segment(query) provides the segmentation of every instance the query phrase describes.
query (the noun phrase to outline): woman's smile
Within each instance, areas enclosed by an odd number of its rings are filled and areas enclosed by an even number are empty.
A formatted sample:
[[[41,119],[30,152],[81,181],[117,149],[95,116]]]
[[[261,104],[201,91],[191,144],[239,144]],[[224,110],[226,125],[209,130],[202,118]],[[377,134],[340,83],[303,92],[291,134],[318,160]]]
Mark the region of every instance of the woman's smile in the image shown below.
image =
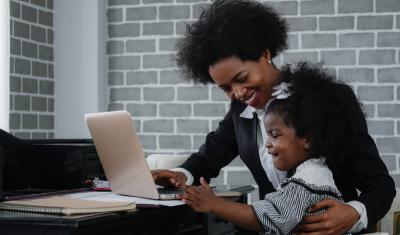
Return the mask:
[[[221,60],[209,67],[209,73],[218,87],[219,86],[232,100],[237,100],[257,109],[264,107],[269,100],[272,89],[276,82],[279,71],[276,67],[268,63],[270,56],[268,50],[256,61],[243,61],[236,57],[232,57]]]
[[[250,106],[254,106],[257,101],[258,96],[258,92],[256,91],[254,91],[251,95],[246,98],[247,99],[242,100],[242,102]]]

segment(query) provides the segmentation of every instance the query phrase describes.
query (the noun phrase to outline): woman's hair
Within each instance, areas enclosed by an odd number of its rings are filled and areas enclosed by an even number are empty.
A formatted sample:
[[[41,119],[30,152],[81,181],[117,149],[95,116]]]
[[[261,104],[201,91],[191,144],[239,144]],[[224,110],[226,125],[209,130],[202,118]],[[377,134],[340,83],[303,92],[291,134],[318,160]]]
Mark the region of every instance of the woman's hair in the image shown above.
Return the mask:
[[[352,146],[357,139],[357,117],[359,117],[360,107],[359,102],[345,101],[339,97],[343,94],[337,92],[338,86],[347,86],[336,81],[329,75],[322,70],[320,65],[311,65],[303,62],[298,64],[296,68],[284,67],[281,71],[279,76],[280,82],[285,82],[289,84],[291,95],[285,99],[273,99],[270,103],[267,109],[267,113],[273,113],[279,115],[287,126],[294,128],[297,137],[305,137],[309,139],[311,148],[310,153],[310,157],[317,157],[322,156],[326,157],[328,165],[333,167],[340,166],[344,159],[350,155]]]
[[[177,64],[182,70],[186,78],[202,83],[214,82],[208,72],[208,67],[223,59],[235,56],[239,58],[243,61],[258,61],[267,48],[270,51],[272,59],[283,50],[287,48],[287,27],[285,21],[270,7],[258,2],[250,0],[216,0],[211,6],[203,11],[197,21],[191,25],[187,25],[185,37],[178,44]]]

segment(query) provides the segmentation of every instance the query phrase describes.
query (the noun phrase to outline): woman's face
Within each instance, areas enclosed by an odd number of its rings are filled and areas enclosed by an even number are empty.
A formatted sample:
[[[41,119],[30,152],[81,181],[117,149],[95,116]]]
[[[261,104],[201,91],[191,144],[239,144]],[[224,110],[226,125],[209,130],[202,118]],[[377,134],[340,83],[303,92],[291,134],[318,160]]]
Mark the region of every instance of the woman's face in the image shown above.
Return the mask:
[[[272,113],[268,113],[265,120],[265,124],[267,135],[266,147],[268,151],[272,156],[274,164],[278,170],[287,171],[296,168],[300,164],[305,161],[308,157],[308,153],[309,145],[307,138],[298,137],[295,132],[294,128],[287,126],[284,122],[281,117],[276,114]]]
[[[257,109],[264,107],[270,98],[273,86],[276,84],[279,71],[273,64],[268,63],[269,57],[269,53],[267,52],[257,61],[243,61],[237,57],[231,57],[219,61],[209,67],[209,73],[218,87],[220,87],[230,99],[242,102]]]

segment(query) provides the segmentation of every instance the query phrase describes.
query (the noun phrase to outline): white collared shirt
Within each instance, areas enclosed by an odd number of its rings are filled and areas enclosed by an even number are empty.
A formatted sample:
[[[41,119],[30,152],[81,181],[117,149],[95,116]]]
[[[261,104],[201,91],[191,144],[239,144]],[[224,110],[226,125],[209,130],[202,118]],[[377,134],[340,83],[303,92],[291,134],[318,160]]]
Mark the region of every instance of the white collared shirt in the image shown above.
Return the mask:
[[[257,131],[257,144],[261,163],[266,173],[268,178],[276,190],[279,186],[287,177],[287,172],[278,170],[273,163],[272,157],[267,151],[265,144],[267,136],[264,123],[265,113],[265,109],[256,109],[248,105],[240,115],[241,118],[253,119],[253,112],[257,113],[257,117],[259,123]],[[354,226],[348,231],[352,233],[358,232],[366,228],[368,223],[366,208],[364,204],[358,201],[350,201],[345,204],[351,205],[360,215],[360,218]],[[186,175],[187,179],[187,185],[191,185],[193,183],[194,179],[192,175],[188,170],[181,168],[174,168],[174,170],[182,172]],[[266,108],[269,104],[267,102]]]

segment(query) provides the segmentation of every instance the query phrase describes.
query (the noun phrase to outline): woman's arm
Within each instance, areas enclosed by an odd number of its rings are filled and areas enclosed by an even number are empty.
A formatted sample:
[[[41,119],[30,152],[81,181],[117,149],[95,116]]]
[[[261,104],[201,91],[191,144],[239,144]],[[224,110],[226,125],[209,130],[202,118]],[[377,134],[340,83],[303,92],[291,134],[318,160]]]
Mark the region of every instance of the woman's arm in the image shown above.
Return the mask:
[[[374,226],[386,213],[389,209],[396,192],[393,180],[390,176],[386,167],[379,155],[377,148],[373,140],[369,135],[365,118],[357,99],[354,93],[348,85],[337,85],[332,91],[336,101],[349,105],[354,112],[352,124],[357,129],[358,135],[358,141],[353,145],[350,158],[345,159],[344,166],[338,169],[333,170],[334,178],[338,180],[337,185],[342,192],[345,200],[354,200],[354,197],[345,193],[357,189],[361,192],[356,200],[362,203],[366,209],[366,215],[362,215],[367,217],[368,228]],[[320,234],[335,234],[350,230],[359,218],[359,215],[354,213],[355,209],[344,203],[330,203],[327,201],[318,203],[317,209],[328,204],[326,213],[320,216],[305,217],[301,229],[304,232],[320,232]]]
[[[179,166],[189,171],[194,178],[193,185],[200,185],[199,181],[200,177],[204,177],[209,182],[210,178],[217,177],[220,171],[220,169],[230,163],[230,162],[239,155],[237,143],[235,129],[232,116],[242,107],[233,101],[231,104],[231,108],[219,125],[217,129],[207,134],[205,143],[200,148],[198,152],[192,154],[183,164]]]
[[[234,158],[238,156],[238,148],[236,139],[235,128],[232,120],[233,110],[239,110],[244,108],[232,101],[230,111],[225,116],[223,120],[219,124],[217,129],[207,134],[205,143],[200,148],[198,152],[194,153],[182,164],[177,168],[183,168],[190,172],[193,179],[192,185],[199,185],[199,179],[201,175],[208,181],[212,178],[218,176],[220,169],[230,163]],[[158,185],[167,186],[183,187],[186,183],[187,178],[184,173],[176,171],[174,172],[166,170],[158,170],[156,171],[152,171],[153,177],[155,181]]]
[[[361,193],[359,196],[358,200],[365,205],[367,211],[368,223],[368,227],[376,224],[378,220],[382,218],[389,209],[396,193],[394,182],[380,156],[376,146],[373,140],[368,133],[368,131],[365,118],[357,99],[350,87],[346,86],[342,86],[342,89],[338,89],[340,93],[341,102],[347,102],[347,103],[355,106],[358,111],[354,121],[358,128],[359,137],[357,142],[352,149],[352,156],[344,162],[348,165],[349,175],[350,179]]]

